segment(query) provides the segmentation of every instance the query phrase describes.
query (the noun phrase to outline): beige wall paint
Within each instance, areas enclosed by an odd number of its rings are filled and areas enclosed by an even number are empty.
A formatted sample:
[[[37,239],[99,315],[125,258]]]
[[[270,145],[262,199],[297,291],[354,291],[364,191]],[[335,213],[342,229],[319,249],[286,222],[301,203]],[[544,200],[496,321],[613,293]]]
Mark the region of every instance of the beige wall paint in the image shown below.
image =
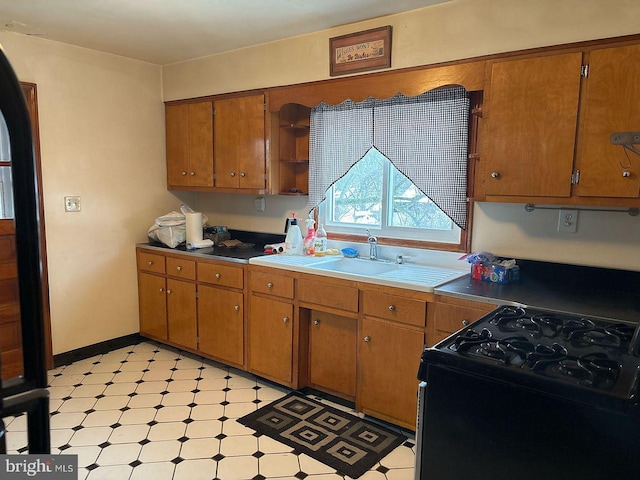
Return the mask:
[[[292,84],[329,78],[328,46],[330,37],[384,25],[393,25],[393,69],[456,60],[509,51],[639,33],[640,3],[635,0],[466,0],[453,0],[446,3],[406,13],[368,21],[227,53],[163,67],[163,97],[168,100],[272,86]],[[476,208],[473,236],[473,249],[491,251],[500,255],[551,261],[640,270],[640,257],[637,253],[640,235],[640,218],[614,213],[583,213],[576,234],[561,234],[556,231],[558,213],[548,211],[525,214],[522,205],[479,204]],[[272,207],[271,212],[255,213],[252,196],[236,201],[200,193],[196,204],[212,218],[220,218],[231,227],[279,232],[288,211],[306,211],[298,199],[266,200]]]
[[[20,80],[37,84],[41,152],[48,259],[53,350],[56,354],[138,331],[137,283],[134,244],[146,240],[146,228],[152,224],[155,217],[179,206],[179,200],[166,190],[164,154],[164,111],[161,96],[161,70],[159,66],[23,35],[0,32],[0,41]],[[63,198],[67,195],[81,195],[82,209],[80,213],[64,213]]]

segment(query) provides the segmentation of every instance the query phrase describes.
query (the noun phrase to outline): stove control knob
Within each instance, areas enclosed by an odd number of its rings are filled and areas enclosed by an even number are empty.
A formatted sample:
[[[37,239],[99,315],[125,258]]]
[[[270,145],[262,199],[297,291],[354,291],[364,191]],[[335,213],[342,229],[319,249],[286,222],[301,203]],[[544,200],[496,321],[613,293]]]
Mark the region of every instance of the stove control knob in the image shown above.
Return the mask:
[[[464,319],[462,321],[462,325],[464,326],[468,326],[470,322],[468,320]]]

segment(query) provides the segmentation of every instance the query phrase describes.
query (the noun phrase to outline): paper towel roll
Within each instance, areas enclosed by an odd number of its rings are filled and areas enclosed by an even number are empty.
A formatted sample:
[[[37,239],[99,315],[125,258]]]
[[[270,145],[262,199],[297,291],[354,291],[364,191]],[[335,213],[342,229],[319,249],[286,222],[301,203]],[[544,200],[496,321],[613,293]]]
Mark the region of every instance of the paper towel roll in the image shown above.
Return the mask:
[[[195,243],[199,242],[203,240],[202,212],[196,212],[190,213],[185,213],[186,223],[186,243]]]

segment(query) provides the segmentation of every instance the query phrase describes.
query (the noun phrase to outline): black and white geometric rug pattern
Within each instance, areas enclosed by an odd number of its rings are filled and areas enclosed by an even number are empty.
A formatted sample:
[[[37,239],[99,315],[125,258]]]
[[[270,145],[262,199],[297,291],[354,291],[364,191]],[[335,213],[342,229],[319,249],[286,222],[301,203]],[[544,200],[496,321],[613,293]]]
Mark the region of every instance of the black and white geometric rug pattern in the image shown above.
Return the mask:
[[[317,402],[297,392],[292,392],[286,396],[237,420],[246,426],[296,449],[354,479],[366,473],[373,465],[407,439],[403,435],[327,405]]]

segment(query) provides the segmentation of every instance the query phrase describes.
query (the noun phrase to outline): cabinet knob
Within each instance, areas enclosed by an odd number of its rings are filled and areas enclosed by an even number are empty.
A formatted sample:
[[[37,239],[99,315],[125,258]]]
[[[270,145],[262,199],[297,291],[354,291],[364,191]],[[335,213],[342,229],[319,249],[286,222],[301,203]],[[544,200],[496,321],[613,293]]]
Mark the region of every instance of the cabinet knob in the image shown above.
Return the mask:
[[[369,342],[371,341],[371,337],[369,336],[365,336],[364,339],[364,341],[368,343]]]
[[[628,170],[624,170],[622,174],[623,177],[627,178],[631,177],[631,172]]]
[[[286,323],[290,320],[289,319],[288,317],[284,317],[283,320],[284,323]]]
[[[388,308],[388,310],[392,312],[396,310],[394,309],[396,309],[394,305],[389,305]]]
[[[240,176],[243,177],[247,176],[246,175],[245,172],[240,172]]]
[[[495,179],[499,179],[501,176],[499,172],[492,172],[491,175],[491,177]]]
[[[233,177],[235,177],[236,173],[235,175],[235,172],[230,172],[230,176]]]
[[[181,174],[182,176],[186,176],[186,171],[182,171]]]
[[[177,266],[176,268],[179,273],[182,269],[182,266]]]
[[[216,273],[215,276],[216,279],[220,279],[221,278],[221,274],[220,273]]]
[[[161,288],[160,287],[159,292],[163,292],[164,290],[165,289]]]
[[[172,292],[172,290],[171,289],[167,289],[167,294],[171,294]]]
[[[235,311],[239,311],[240,310],[240,306],[239,305],[235,305],[234,308]]]
[[[317,319],[313,322],[315,326],[316,324],[316,326],[320,324],[320,320],[318,319]]]
[[[470,322],[468,320],[464,319],[462,321],[462,325],[464,326],[468,326]]]
[[[153,265],[153,261],[148,261],[148,266],[152,266]]]
[[[267,288],[271,289],[273,287],[273,283],[272,282],[268,282],[266,286],[267,286]]]

